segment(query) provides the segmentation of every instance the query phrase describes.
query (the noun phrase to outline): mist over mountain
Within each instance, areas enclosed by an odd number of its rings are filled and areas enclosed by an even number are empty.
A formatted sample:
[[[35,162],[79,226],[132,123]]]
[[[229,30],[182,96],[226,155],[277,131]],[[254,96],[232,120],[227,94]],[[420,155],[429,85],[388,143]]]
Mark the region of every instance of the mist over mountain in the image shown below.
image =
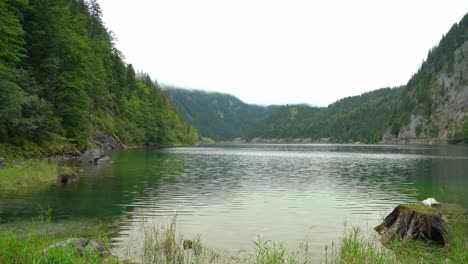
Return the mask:
[[[228,141],[237,138],[246,138],[255,126],[256,126],[279,106],[263,106],[246,104],[236,97],[231,95],[214,92],[209,92],[198,90],[190,90],[167,86],[163,86],[163,91],[166,95],[173,100],[175,105],[182,111],[184,117],[190,124],[196,128],[201,136],[210,138],[219,141]]]

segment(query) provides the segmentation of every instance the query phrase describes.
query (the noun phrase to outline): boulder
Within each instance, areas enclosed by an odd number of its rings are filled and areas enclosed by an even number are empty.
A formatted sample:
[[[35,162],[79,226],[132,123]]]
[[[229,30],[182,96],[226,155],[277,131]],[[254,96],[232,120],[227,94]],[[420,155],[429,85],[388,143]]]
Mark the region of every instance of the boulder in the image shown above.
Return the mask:
[[[7,167],[3,162],[4,162],[4,158],[1,158],[0,156],[0,169],[4,168],[8,168]]]
[[[97,160],[98,160],[105,156],[105,152],[101,149],[97,148],[92,148],[87,150],[82,154],[82,156],[81,157],[84,163],[95,164],[97,164]]]
[[[76,253],[82,256],[86,252],[94,252],[98,253],[102,257],[109,257],[113,255],[108,248],[104,244],[91,240],[83,238],[69,238],[69,239],[56,243],[43,250],[43,253],[46,254],[51,250],[56,249],[63,249],[67,248],[71,249],[76,250]]]
[[[89,243],[89,239],[81,238],[69,238],[69,239],[59,242],[56,243],[43,250],[43,253],[46,254],[51,250],[56,249],[70,248],[75,249],[78,254],[83,255],[84,249],[88,244]]]
[[[103,157],[97,160],[97,164],[112,163],[112,161],[109,156],[105,155]]]
[[[112,254],[110,250],[102,243],[93,241],[90,241],[84,249],[84,252],[94,252],[99,254],[99,256],[103,257],[107,257],[112,256]]]
[[[81,157],[83,162],[85,163],[92,164],[105,163],[109,163],[112,161],[111,160],[106,154],[104,150],[97,148],[93,148],[86,150]]]
[[[384,245],[387,244],[396,238],[405,239],[420,239],[435,242],[442,245],[446,244],[449,238],[449,227],[446,222],[446,218],[438,207],[427,206],[426,203],[404,204],[398,206],[384,219],[383,223],[376,227],[374,229],[382,236],[381,241]]]

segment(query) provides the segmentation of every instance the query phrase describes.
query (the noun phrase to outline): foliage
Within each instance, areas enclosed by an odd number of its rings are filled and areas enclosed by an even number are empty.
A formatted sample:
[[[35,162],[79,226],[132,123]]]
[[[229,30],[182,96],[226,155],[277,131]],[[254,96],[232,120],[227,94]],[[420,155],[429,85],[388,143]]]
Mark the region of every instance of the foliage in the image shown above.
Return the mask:
[[[380,246],[378,241],[376,237],[367,238],[363,237],[361,231],[357,228],[352,228],[349,230],[345,230],[345,235],[342,237],[337,256],[340,256],[336,259],[332,259],[331,263],[355,264],[366,263],[379,263],[383,264],[390,263],[397,263],[395,255],[391,252]]]
[[[326,244],[324,254],[316,255],[309,249],[308,241],[304,241],[299,247],[291,250],[286,248],[284,244],[259,238],[253,242],[253,249],[233,255],[223,252],[214,251],[205,246],[199,235],[192,240],[192,249],[188,250],[184,248],[184,237],[177,233],[175,216],[167,225],[154,226],[146,223],[142,226],[143,240],[140,246],[130,243],[126,255],[121,257],[128,257],[127,261],[136,260],[142,263],[288,263],[319,263],[317,259],[322,259],[321,263],[341,264],[356,263],[379,263],[383,264],[404,263],[466,263],[468,256],[466,249],[467,239],[467,223],[466,215],[463,209],[454,214],[447,214],[453,229],[449,244],[443,247],[422,241],[408,240],[395,240],[387,249],[380,244],[376,235],[365,235],[358,227],[346,228],[338,243],[332,243],[330,247]],[[51,221],[51,211],[50,207],[47,211],[43,211],[34,224],[34,229],[21,228],[21,232],[0,225],[0,263],[121,263],[114,258],[103,259],[93,252],[89,252],[81,256],[74,250],[69,248],[53,250],[46,254],[41,251],[52,244],[70,237],[94,237],[107,245],[109,238],[96,230],[96,224],[87,223],[93,228],[73,234],[69,231],[77,228],[66,228],[65,233],[54,233],[57,229]]]
[[[21,148],[27,142],[35,144],[44,152],[49,151],[48,146],[57,142],[80,149],[89,144],[89,138],[97,131],[104,131],[117,136],[123,143],[133,145],[194,144],[198,139],[197,132],[183,121],[180,113],[162,93],[158,85],[146,74],[136,74],[131,64],[126,64],[121,54],[114,46],[112,35],[103,24],[101,11],[97,1],[71,0],[50,0],[42,1],[9,0],[0,2],[0,93],[0,142]],[[73,149],[65,146],[62,151]]]
[[[387,88],[366,93],[359,96],[355,96],[342,99],[324,108],[310,107],[302,105],[294,105],[281,107],[262,122],[250,133],[250,137],[277,138],[293,139],[298,138],[309,138],[317,140],[321,138],[329,138],[331,142],[359,142],[374,143],[379,141],[387,128],[391,133],[397,137],[402,127],[408,124],[411,114],[422,115],[426,117],[431,116],[436,103],[433,99],[438,94],[447,94],[447,89],[456,89],[456,87],[446,87],[437,83],[436,79],[439,73],[444,73],[450,76],[464,75],[454,71],[455,63],[455,50],[468,40],[468,15],[465,15],[461,22],[454,24],[447,34],[443,37],[438,45],[430,50],[426,61],[422,63],[421,67],[405,86],[391,89]],[[461,131],[452,136],[451,143],[467,142],[468,128],[464,125]],[[421,125],[416,128],[416,136],[420,136],[424,133],[436,137],[439,132],[435,126],[425,128]],[[458,123],[453,125],[458,128]]]
[[[47,186],[55,182],[59,173],[67,173],[72,170],[68,167],[61,167],[55,162],[51,162],[43,160],[32,160],[22,159],[16,160],[8,159],[4,162],[8,165],[8,167],[0,170],[0,192],[9,191],[24,191],[31,187],[36,188],[39,186],[43,185]]]
[[[456,132],[455,134],[450,137],[449,142],[455,144],[460,143],[464,142],[462,143],[468,144],[468,117],[466,117],[462,126],[461,131]]]
[[[43,250],[56,242],[65,240],[71,236],[76,235],[69,232],[61,234],[57,234],[37,232],[33,229],[29,229],[25,234],[11,230],[0,227],[0,263],[87,263],[121,263],[113,257],[104,258],[99,255],[99,253],[91,250],[85,250],[81,256],[76,249],[72,247],[68,247],[52,249],[44,253]],[[34,224],[34,228],[50,228],[51,222],[49,215],[52,212],[49,210],[38,218],[38,222]],[[108,244],[108,240],[106,236],[101,234],[90,233],[86,233],[85,236],[90,237],[95,237],[99,241]]]
[[[180,108],[187,121],[197,128],[201,135],[218,141],[232,140],[236,138],[246,138],[255,125],[256,125],[270,114],[277,107],[273,106],[266,107],[246,104],[237,98],[233,96],[226,94],[193,90],[187,90],[170,87],[165,87],[163,91],[169,97],[173,100],[176,106]]]
[[[410,117],[409,113],[413,113],[426,116],[431,116],[436,103],[433,99],[436,94],[440,93],[445,97],[447,89],[455,89],[452,87],[446,88],[444,83],[437,85],[437,77],[438,73],[443,73],[454,76],[459,73],[454,72],[455,58],[454,54],[456,49],[468,40],[468,14],[466,14],[459,23],[455,23],[446,35],[442,37],[438,45],[432,48],[428,53],[427,59],[421,65],[417,73],[412,76],[403,90],[397,109],[392,118],[393,126],[398,128],[394,132],[398,133],[400,127],[408,123]],[[437,87],[442,85],[442,89]]]
[[[357,96],[350,97],[342,99],[332,104],[325,108],[311,107],[303,105],[292,105],[282,107],[275,112],[266,119],[251,133],[251,137],[276,138],[311,138],[317,140],[321,138],[329,138],[335,142],[341,142],[356,141],[372,143],[377,142],[381,137],[383,130],[388,123],[388,119],[393,113],[397,101],[400,95],[401,88],[384,88]]]

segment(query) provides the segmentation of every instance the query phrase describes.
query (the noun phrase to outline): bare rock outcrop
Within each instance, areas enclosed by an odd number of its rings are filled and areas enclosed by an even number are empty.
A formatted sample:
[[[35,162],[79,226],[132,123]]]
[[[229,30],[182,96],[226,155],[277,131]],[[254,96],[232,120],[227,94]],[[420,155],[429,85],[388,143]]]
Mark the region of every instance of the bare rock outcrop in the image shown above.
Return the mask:
[[[447,143],[450,138],[450,136],[461,130],[464,121],[468,116],[468,41],[466,41],[453,53],[453,70],[449,71],[445,70],[441,70],[435,74],[427,88],[427,92],[430,97],[431,107],[431,115],[426,115],[421,112],[418,104],[410,114],[408,123],[403,125],[400,129],[397,135],[391,134],[391,129],[387,129],[383,134],[382,139],[380,143],[387,144],[432,144]]]

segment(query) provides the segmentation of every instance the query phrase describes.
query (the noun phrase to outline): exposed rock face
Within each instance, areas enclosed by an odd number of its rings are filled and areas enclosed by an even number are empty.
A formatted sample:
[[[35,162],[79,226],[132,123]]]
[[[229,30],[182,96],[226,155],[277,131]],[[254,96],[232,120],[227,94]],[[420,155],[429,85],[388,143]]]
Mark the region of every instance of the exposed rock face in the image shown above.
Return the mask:
[[[81,154],[81,158],[83,163],[94,164],[111,163],[112,161],[106,153],[111,150],[119,149],[123,149],[124,145],[112,134],[108,132],[97,132],[91,137],[91,141],[96,145],[96,147],[87,149],[84,153]]]
[[[86,163],[93,164],[97,164],[97,161],[102,158],[106,155],[104,150],[99,148],[93,148],[86,150],[81,157],[83,162]]]
[[[100,149],[105,150],[123,149],[125,147],[124,146],[115,136],[110,133],[106,132],[99,132],[94,134],[91,138],[92,140]]]
[[[104,150],[99,148],[93,148],[86,150],[81,156],[83,163],[94,164],[110,163],[112,162],[110,158],[109,158]]]
[[[450,136],[460,130],[465,118],[468,117],[468,40],[454,52],[454,65],[452,73],[443,70],[435,74],[433,81],[428,87],[427,92],[430,96],[432,103],[432,112],[430,116],[425,116],[418,112],[417,106],[410,115],[409,122],[401,128],[397,136],[393,135],[389,129],[384,132],[381,143],[388,144],[432,144],[447,143]]]

